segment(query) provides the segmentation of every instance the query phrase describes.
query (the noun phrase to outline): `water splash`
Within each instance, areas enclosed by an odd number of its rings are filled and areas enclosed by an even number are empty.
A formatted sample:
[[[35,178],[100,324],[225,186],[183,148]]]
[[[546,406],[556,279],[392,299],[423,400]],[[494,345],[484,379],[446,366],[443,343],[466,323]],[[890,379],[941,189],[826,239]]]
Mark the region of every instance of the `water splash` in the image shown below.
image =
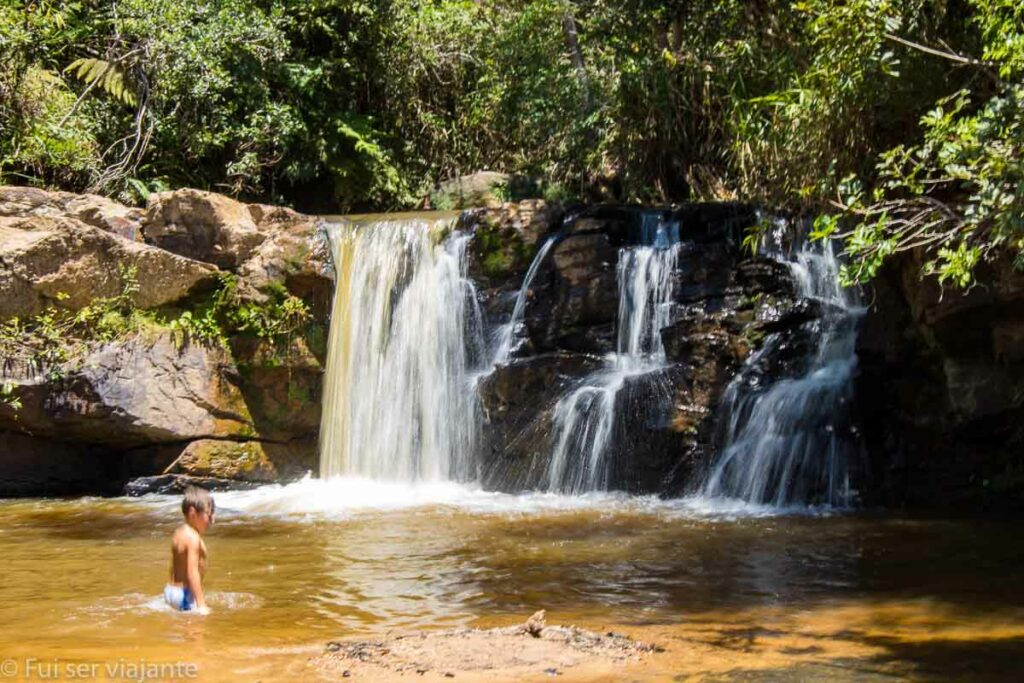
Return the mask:
[[[764,387],[759,384],[756,369],[762,360],[780,351],[781,337],[773,334],[728,387],[720,407],[725,419],[725,434],[721,456],[710,472],[703,487],[703,496],[735,498],[749,503],[785,507],[811,504],[846,507],[854,502],[848,473],[853,449],[847,424],[852,393],[851,377],[856,365],[855,347],[857,310],[852,294],[839,286],[838,263],[830,245],[804,245],[788,256],[775,241],[768,254],[788,265],[801,297],[819,302],[824,310],[817,323],[816,343],[805,361],[806,371],[799,377],[779,380]]]
[[[622,248],[619,252],[617,275],[619,294],[616,352],[606,359],[604,367],[589,375],[576,390],[559,400],[554,411],[555,444],[547,478],[547,490],[574,493],[608,489],[612,465],[609,456],[614,438],[617,399],[620,391],[629,378],[650,373],[665,366],[665,354],[660,333],[670,322],[673,285],[672,276],[678,262],[679,246],[679,223],[666,223],[659,214],[647,214],[643,216],[642,236],[646,244]]]
[[[327,228],[337,275],[330,332],[320,445],[322,478],[350,475],[397,481],[462,481],[475,479],[474,449],[479,425],[479,409],[469,378],[472,367],[483,360],[484,344],[480,314],[473,286],[467,275],[466,247],[469,236],[456,231],[449,234],[451,220],[416,219],[333,224]]]

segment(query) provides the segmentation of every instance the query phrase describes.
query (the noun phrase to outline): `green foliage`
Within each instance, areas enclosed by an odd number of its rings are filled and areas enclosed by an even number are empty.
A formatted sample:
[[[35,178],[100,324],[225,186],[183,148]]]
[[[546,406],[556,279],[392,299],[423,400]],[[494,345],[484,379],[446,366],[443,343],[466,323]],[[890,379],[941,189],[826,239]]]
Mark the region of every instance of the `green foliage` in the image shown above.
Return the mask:
[[[137,104],[137,98],[125,81],[125,72],[119,65],[101,59],[91,58],[79,58],[66,67],[65,72],[69,72],[89,86],[97,86],[111,96],[122,101],[127,105],[133,106]]]
[[[270,343],[272,353],[287,353],[292,338],[305,329],[311,321],[310,312],[305,303],[280,286],[269,286],[258,301],[241,294],[236,276],[225,274],[218,288],[204,299],[187,308],[152,311],[137,308],[134,302],[138,289],[138,269],[133,266],[121,270],[122,289],[117,296],[96,298],[76,311],[59,306],[68,296],[58,294],[57,303],[28,318],[13,317],[0,324],[0,365],[24,364],[34,372],[44,372],[52,380],[60,379],[66,363],[85,352],[94,344],[120,340],[139,334],[169,329],[181,344],[194,342],[227,346],[231,336],[248,335]],[[17,399],[0,393],[0,401],[10,402]]]
[[[22,401],[20,397],[16,395],[14,384],[8,381],[0,385],[0,402],[7,406],[11,409],[16,412],[20,410],[22,406]]]
[[[51,379],[59,379],[65,363],[87,348],[90,343],[110,341],[133,334],[154,323],[153,316],[134,307],[134,298],[138,290],[138,269],[133,266],[120,271],[121,291],[117,296],[95,298],[87,305],[74,312],[59,305],[69,297],[64,292],[57,295],[57,304],[52,304],[36,315],[25,318],[13,317],[0,324],[0,365],[23,363],[33,371],[46,373]]]
[[[1021,117],[1024,82],[1024,8],[1015,0],[804,0],[788,3],[749,1],[470,0],[207,0],[116,0],[110,3],[8,0],[0,8],[0,176],[6,180],[105,192],[128,201],[143,201],[152,189],[190,185],[271,201],[291,201],[320,212],[411,207],[443,181],[482,169],[529,177],[550,197],[659,202],[737,197],[812,215],[837,215],[837,222],[816,228],[818,238],[846,238],[851,282],[869,278],[892,253],[924,248],[929,271],[951,285],[969,284],[974,266],[1004,248],[1021,252]]]
[[[977,68],[979,83],[942,98],[920,118],[921,142],[896,145],[879,156],[872,193],[865,192],[859,183],[850,181],[841,189],[842,207],[853,227],[843,236],[850,261],[846,271],[847,279],[857,283],[871,278],[888,255],[918,249],[927,255],[924,272],[937,275],[939,282],[965,288],[972,283],[975,266],[986,258],[1009,252],[1019,267],[1024,265],[1024,83],[1020,80],[1024,73],[1024,10],[1018,4],[991,0],[976,0],[976,19],[984,35],[983,61],[949,53],[945,57]]]
[[[269,285],[259,295],[259,300],[240,292],[238,278],[230,274],[223,274],[218,288],[204,300],[183,311],[173,311],[159,316],[160,321],[179,335],[182,342],[191,341],[220,344],[227,347],[230,337],[245,335],[269,342],[276,351],[286,352],[292,339],[310,324],[311,316],[307,305],[280,285]]]

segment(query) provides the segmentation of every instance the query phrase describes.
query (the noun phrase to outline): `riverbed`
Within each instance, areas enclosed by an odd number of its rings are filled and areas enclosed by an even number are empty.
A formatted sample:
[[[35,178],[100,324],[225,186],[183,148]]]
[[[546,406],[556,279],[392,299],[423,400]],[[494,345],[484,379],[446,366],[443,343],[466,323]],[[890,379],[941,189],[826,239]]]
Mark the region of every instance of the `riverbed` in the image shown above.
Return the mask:
[[[87,665],[97,677],[126,681],[130,665],[181,665],[175,676],[200,680],[310,680],[324,674],[309,663],[330,640],[449,628],[509,625],[545,608],[548,622],[622,632],[666,649],[625,669],[635,680],[776,680],[781,679],[888,680],[893,676],[923,679],[1014,680],[1024,651],[1024,586],[1019,579],[1024,553],[1020,522],[956,521],[796,508],[783,510],[695,498],[673,500],[619,495],[495,494],[455,484],[409,486],[346,478],[217,494],[217,521],[207,536],[210,558],[206,587],[214,613],[205,618],[172,613],[159,598],[167,577],[170,533],[180,520],[179,497],[43,499],[0,501],[0,553],[5,569],[0,588],[0,676],[17,680],[74,678],[74,666]]]

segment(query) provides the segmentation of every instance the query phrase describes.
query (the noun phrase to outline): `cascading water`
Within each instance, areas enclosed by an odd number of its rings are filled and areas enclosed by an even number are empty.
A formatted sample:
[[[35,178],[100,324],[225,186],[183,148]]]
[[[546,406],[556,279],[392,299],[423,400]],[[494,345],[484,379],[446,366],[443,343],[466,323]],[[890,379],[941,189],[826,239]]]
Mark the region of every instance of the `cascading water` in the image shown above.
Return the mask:
[[[320,442],[322,478],[346,475],[401,481],[469,480],[475,478],[474,450],[480,414],[470,380],[472,368],[486,361],[481,316],[466,268],[467,236],[456,231],[445,237],[452,221],[413,220],[331,224],[328,231],[337,278],[332,312]]]
[[[804,362],[806,369],[803,375],[761,386],[756,369],[762,359],[779,352],[783,341],[777,335],[769,338],[762,349],[748,360],[745,368],[728,387],[721,406],[725,429],[722,451],[703,488],[704,496],[734,498],[753,503],[782,507],[811,504],[845,507],[853,503],[849,480],[849,467],[854,447],[848,424],[852,373],[856,364],[855,343],[857,310],[851,293],[839,287],[838,265],[830,244],[803,246],[789,259],[776,248],[771,255],[789,266],[801,297],[820,302],[823,312],[816,324],[816,343]]]
[[[514,344],[525,314],[525,309],[530,287],[540,267],[546,256],[557,241],[559,235],[552,235],[546,240],[538,251],[530,265],[516,298],[510,321],[497,330],[495,348],[492,361],[492,366],[507,362],[512,353],[515,349]]]
[[[586,378],[580,387],[557,402],[554,413],[554,448],[547,479],[547,490],[574,493],[607,489],[609,477],[609,453],[616,420],[616,398],[629,377],[653,372],[663,366],[666,358],[659,331],[669,323],[672,294],[672,275],[678,260],[679,227],[677,223],[666,223],[660,215],[648,214],[643,217],[642,237],[644,244],[620,249],[617,274],[619,297],[616,352],[607,359],[603,367]]]

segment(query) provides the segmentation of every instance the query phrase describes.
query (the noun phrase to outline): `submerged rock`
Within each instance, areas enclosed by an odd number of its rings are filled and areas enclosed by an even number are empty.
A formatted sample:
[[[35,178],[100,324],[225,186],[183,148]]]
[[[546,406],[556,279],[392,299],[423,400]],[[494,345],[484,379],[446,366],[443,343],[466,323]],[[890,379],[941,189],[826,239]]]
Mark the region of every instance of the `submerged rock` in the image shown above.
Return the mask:
[[[135,478],[131,480],[124,486],[123,493],[128,496],[135,497],[150,494],[180,494],[190,486],[197,486],[211,491],[228,490],[244,490],[254,488],[260,483],[219,478],[171,474]]]

